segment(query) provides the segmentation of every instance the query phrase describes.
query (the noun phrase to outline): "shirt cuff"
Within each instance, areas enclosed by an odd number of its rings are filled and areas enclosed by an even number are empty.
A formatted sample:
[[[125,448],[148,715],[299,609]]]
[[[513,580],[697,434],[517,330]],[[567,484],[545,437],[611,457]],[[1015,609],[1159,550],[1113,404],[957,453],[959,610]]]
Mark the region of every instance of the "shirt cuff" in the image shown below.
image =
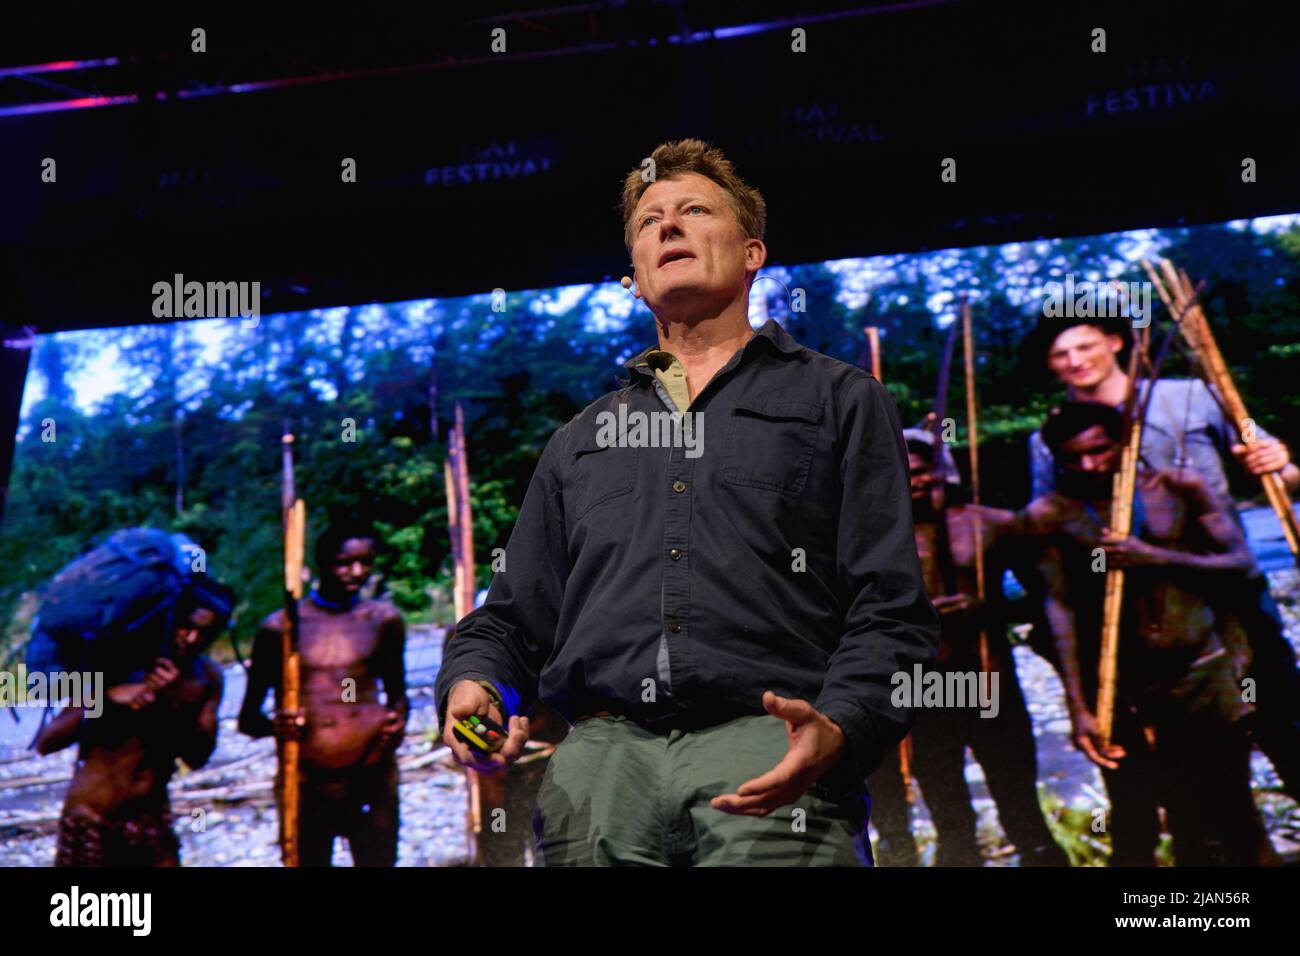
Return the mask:
[[[503,718],[508,719],[507,709],[501,701],[501,693],[493,682],[484,674],[477,672],[466,672],[447,681],[445,694],[438,702],[438,719],[440,728],[444,726],[446,721],[446,712],[450,695],[455,686],[462,681],[469,680],[474,682],[485,688],[496,705]]]
[[[475,682],[484,688],[503,717],[508,717],[502,697],[495,685],[491,681],[484,679],[477,679]]]
[[[866,709],[851,701],[839,700],[817,705],[817,709],[841,728],[845,738],[845,750],[841,761],[824,775],[825,783],[835,785],[860,785],[883,761],[885,752],[873,722]]]

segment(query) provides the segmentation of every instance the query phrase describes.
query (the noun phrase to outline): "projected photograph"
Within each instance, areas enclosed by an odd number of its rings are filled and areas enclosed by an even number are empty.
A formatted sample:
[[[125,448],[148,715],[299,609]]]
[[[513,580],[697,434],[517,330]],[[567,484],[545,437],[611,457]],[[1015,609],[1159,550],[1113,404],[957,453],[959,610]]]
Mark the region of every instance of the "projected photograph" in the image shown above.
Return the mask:
[[[296,850],[304,865],[532,865],[537,851],[531,826],[493,827],[493,810],[528,820],[548,761],[575,716],[541,705],[510,778],[465,773],[442,737],[435,688],[446,644],[469,611],[530,589],[509,562],[524,550],[510,538],[524,508],[547,508],[548,442],[601,396],[627,386],[656,340],[654,315],[614,278],[591,284],[338,306],[241,318],[196,318],[35,336],[0,537],[0,665],[7,705],[0,716],[0,866],[92,865],[114,789],[136,785],[161,795],[131,825],[140,862],[179,858],[188,866],[280,866],[277,736],[306,754]],[[913,481],[913,517],[920,549],[967,533],[961,515],[978,514],[982,611],[936,600],[942,617],[969,615],[971,642],[942,649],[938,668],[978,674],[969,692],[989,705],[923,717],[871,776],[871,840],[876,865],[1094,866],[1210,860],[1225,842],[1237,863],[1300,860],[1300,772],[1277,747],[1273,686],[1252,665],[1300,645],[1299,588],[1290,502],[1300,471],[1276,457],[1300,445],[1300,213],[1266,218],[820,262],[765,265],[749,292],[749,323],[875,376],[896,405]],[[1238,554],[1247,585],[1201,630],[1152,664],[1151,683],[1206,704],[1144,725],[1119,705],[1105,742],[1090,737],[1077,703],[1096,699],[1097,654],[1080,635],[1077,663],[1063,663],[1053,614],[1078,584],[1029,540],[1092,551],[1075,531],[1116,467],[1085,463],[1120,451],[1136,407],[1145,426],[1137,462],[1134,528],[1186,528],[1189,544],[1115,545],[1136,590],[1148,566],[1188,553],[1182,584],[1193,590],[1215,556]],[[131,591],[158,561],[201,573],[212,593],[169,611],[176,634],[200,634],[214,614],[230,625],[192,667],[210,669],[200,726],[177,772],[140,761],[130,782],[80,771],[90,743],[64,728],[59,708],[22,705],[24,696],[98,695],[101,705],[140,709],[158,688],[153,639],[132,629],[151,612]],[[1162,745],[1146,772],[1168,772],[1180,754],[1207,747],[1249,776],[1249,800],[1223,783],[1235,830],[1225,837],[1187,807],[1133,796],[1134,753],[1153,728]],[[293,589],[299,627],[327,626],[301,648],[299,703],[313,715],[287,732],[272,705],[280,686],[287,592]],[[574,531],[626,520],[598,499],[644,489],[631,469],[623,487],[580,489],[544,521]],[[749,478],[773,483],[778,504],[827,487],[817,464],[798,476],[782,462]],[[702,460],[755,417],[705,403]],[[112,613],[113,637],[75,642],[62,634]],[[1128,830],[1102,826],[1116,793],[1134,802]],[[1150,468],[1209,472],[1193,491]],[[871,495],[827,503],[838,515],[879,507]],[[924,711],[929,677],[893,689]],[[487,682],[504,715],[519,687]],[[295,536],[302,557],[286,584],[286,542]],[[86,687],[57,686],[55,672],[85,674]],[[950,597],[940,561],[926,588]],[[335,819],[339,801],[365,806],[356,819]],[[1108,748],[1123,744],[1131,754],[1108,770]],[[774,545],[768,564],[799,562]],[[484,741],[509,728],[480,725]]]

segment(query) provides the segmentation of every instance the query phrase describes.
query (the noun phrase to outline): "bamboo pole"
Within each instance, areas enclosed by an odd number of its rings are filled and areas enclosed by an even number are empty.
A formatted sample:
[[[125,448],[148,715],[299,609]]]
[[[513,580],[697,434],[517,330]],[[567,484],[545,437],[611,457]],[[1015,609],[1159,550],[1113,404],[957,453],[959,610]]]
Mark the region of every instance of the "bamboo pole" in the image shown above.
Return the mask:
[[[879,328],[875,326],[867,326],[863,328],[867,339],[870,356],[870,371],[877,380],[883,382],[881,364],[881,359],[879,339]]]
[[[1175,320],[1180,332],[1193,350],[1210,385],[1243,444],[1249,444],[1257,438],[1245,423],[1253,421],[1248,412],[1197,299],[1196,292],[1186,272],[1175,268],[1169,260],[1163,259],[1159,261],[1160,276],[1145,259],[1143,264],[1161,299]],[[1300,526],[1292,507],[1289,494],[1279,472],[1273,472],[1258,476],[1265,495],[1281,524],[1285,541],[1300,567]]]
[[[458,621],[473,609],[475,596],[475,569],[468,469],[465,446],[463,410],[457,402],[454,413],[454,423],[448,437],[448,452],[444,470],[444,479],[447,491],[449,531],[451,542],[455,579],[453,598],[454,612]]]
[[[1099,734],[1104,745],[1109,745],[1112,736],[1118,672],[1118,651],[1125,579],[1124,569],[1107,567],[1098,673],[1099,680],[1096,713]],[[1131,532],[1137,468],[1140,453],[1142,424],[1141,417],[1135,413],[1139,405],[1136,376],[1141,351],[1140,342],[1135,340],[1128,370],[1129,392],[1125,416],[1127,434],[1119,468],[1113,478],[1109,526],[1111,533],[1127,537]]]
[[[463,589],[461,579],[462,571],[461,548],[464,541],[459,529],[460,519],[458,484],[452,459],[453,454],[454,426],[448,437],[448,454],[444,464],[444,481],[447,506],[449,539],[453,564],[453,614],[457,623],[464,615]]]
[[[461,405],[457,402],[454,408],[454,421],[448,435],[447,457],[444,463],[444,481],[446,490],[449,532],[454,569],[453,606],[457,623],[474,608],[474,569],[472,521],[469,497],[469,485],[464,436],[464,417]],[[467,789],[467,826],[470,858],[482,864],[482,782],[477,771],[466,767]]]
[[[915,801],[911,768],[913,749],[912,735],[910,731],[899,744],[898,751],[900,772],[904,785],[905,799],[909,805]],[[871,370],[874,377],[883,383],[881,375],[881,358],[879,344],[878,327],[869,326],[864,328],[870,351]]]
[[[965,391],[973,510],[974,556],[976,574],[977,606],[981,615],[979,631],[979,651],[982,671],[988,672],[990,668],[988,637],[982,622],[982,613],[986,596],[985,568],[981,506],[974,353],[973,327],[969,301],[963,292],[960,302],[963,335]]]
[[[456,432],[455,441],[457,452],[455,460],[460,513],[459,527],[462,540],[461,555],[463,570],[464,610],[466,614],[474,608],[476,594],[472,515],[463,411],[458,401],[454,410]]]
[[[302,575],[305,551],[305,502],[295,494],[293,450],[294,436],[286,429],[282,441],[282,505],[284,533],[284,605],[281,637],[282,677],[278,706],[281,713],[296,714],[300,707],[300,661],[298,649],[298,605],[302,592]],[[299,867],[300,745],[297,740],[285,740],[281,747],[282,810],[281,819],[281,837],[282,859],[286,867]]]

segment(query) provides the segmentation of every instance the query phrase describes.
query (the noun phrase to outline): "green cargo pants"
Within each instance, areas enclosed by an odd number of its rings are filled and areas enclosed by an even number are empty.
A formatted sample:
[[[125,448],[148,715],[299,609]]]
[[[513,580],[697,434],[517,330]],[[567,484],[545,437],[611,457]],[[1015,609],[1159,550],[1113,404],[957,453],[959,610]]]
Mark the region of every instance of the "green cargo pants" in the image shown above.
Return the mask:
[[[536,842],[535,865],[756,866],[815,865],[872,866],[866,824],[870,805],[863,794],[810,792],[765,817],[735,815],[711,808],[709,801],[772,769],[787,752],[786,722],[768,715],[742,717],[701,730],[652,731],[624,717],[606,716],[580,720],[553,754],[540,787],[533,823]]]

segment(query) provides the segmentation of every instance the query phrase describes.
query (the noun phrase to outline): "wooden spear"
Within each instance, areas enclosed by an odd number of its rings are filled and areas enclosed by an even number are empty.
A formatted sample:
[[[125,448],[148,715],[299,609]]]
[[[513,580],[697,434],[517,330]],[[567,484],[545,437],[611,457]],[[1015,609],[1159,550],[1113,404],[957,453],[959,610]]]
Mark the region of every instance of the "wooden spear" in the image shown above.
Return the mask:
[[[281,713],[296,715],[300,707],[300,676],[298,603],[302,593],[302,577],[305,548],[305,503],[295,494],[293,444],[294,437],[286,425],[282,439],[282,510],[284,535],[284,607],[282,619],[282,678],[278,703]],[[281,747],[282,810],[281,827],[282,860],[286,867],[299,867],[300,745],[297,740],[285,740]]]
[[[454,409],[456,432],[455,438],[458,491],[458,503],[460,510],[459,530],[462,537],[462,580],[464,613],[468,614],[474,608],[476,595],[475,574],[476,569],[474,551],[471,503],[463,410],[458,401]]]
[[[915,801],[910,767],[913,747],[912,737],[910,731],[899,744],[899,768],[903,781],[906,800],[910,804]],[[879,344],[878,327],[869,326],[864,328],[870,353],[871,372],[875,378],[883,383],[881,375],[881,357]]]
[[[1131,532],[1137,468],[1140,455],[1142,420],[1137,413],[1139,402],[1136,378],[1142,349],[1140,340],[1135,335],[1128,371],[1129,392],[1125,407],[1126,435],[1120,465],[1113,478],[1109,527],[1113,535],[1128,536]],[[1118,645],[1124,589],[1124,569],[1107,567],[1103,611],[1098,695],[1096,713],[1099,734],[1104,745],[1109,745],[1112,736],[1118,672]]]
[[[464,417],[461,405],[458,401],[454,407],[454,421],[448,435],[448,446],[444,469],[449,529],[454,572],[453,595],[453,613],[458,623],[474,608],[474,561],[471,511],[469,497],[469,484],[464,437]],[[482,864],[482,782],[478,773],[466,767],[468,806],[466,810],[470,858]]]
[[[472,527],[472,516],[469,495],[469,483],[464,434],[464,418],[460,403],[455,404],[453,426],[448,436],[448,451],[444,474],[447,492],[449,530],[451,541],[455,579],[453,598],[454,612],[458,621],[473,609],[475,596],[475,570]]]
[[[970,305],[966,293],[960,295],[960,304],[964,352],[964,372],[972,498],[977,600],[981,615],[986,597],[985,568],[981,506],[977,416],[973,329]],[[979,629],[979,651],[982,671],[988,672],[990,667],[988,637],[982,622]]]
[[[1163,280],[1145,259],[1142,263],[1162,300],[1174,319],[1183,337],[1193,351],[1215,397],[1245,445],[1256,440],[1250,417],[1211,330],[1187,273],[1176,269],[1168,259],[1159,262]],[[1258,476],[1264,493],[1280,522],[1286,542],[1296,562],[1300,567],[1300,525],[1291,506],[1290,496],[1279,472],[1273,472]]]
[[[883,381],[882,377],[880,347],[879,342],[879,328],[875,326],[868,326],[864,328],[870,354],[870,370],[873,376],[879,381]]]

